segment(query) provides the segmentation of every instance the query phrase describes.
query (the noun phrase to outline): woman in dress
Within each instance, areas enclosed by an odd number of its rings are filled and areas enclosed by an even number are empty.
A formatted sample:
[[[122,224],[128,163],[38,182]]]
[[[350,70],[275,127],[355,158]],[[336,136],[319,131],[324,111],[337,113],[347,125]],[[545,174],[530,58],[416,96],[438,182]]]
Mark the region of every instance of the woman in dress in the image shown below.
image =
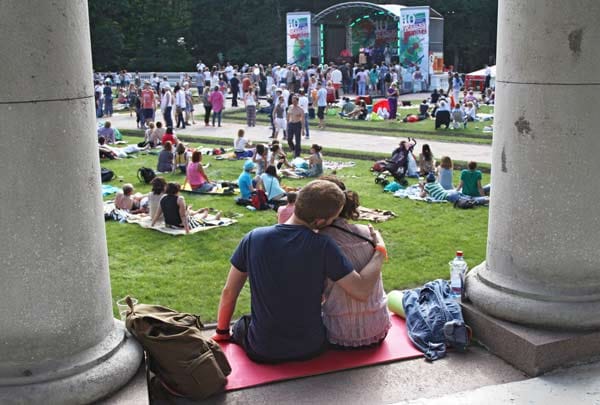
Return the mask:
[[[399,94],[397,83],[393,82],[387,91],[389,110],[389,119],[393,120],[397,118],[397,102]]]

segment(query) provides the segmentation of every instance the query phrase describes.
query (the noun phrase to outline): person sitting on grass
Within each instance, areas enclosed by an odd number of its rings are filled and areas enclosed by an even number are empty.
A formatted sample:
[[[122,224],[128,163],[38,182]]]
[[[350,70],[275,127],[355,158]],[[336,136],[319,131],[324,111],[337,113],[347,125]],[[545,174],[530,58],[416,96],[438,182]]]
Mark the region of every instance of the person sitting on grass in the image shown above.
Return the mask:
[[[461,106],[460,102],[457,102],[454,107],[451,113],[452,122],[451,127],[451,129],[458,129],[461,127],[466,128],[467,124],[465,113]]]
[[[246,160],[244,163],[242,172],[238,178],[238,185],[240,192],[240,196],[236,200],[237,204],[246,205],[250,204],[250,199],[252,194],[255,190],[251,173],[254,168],[255,168],[255,164],[250,160]]]
[[[173,127],[167,127],[165,132],[163,136],[162,135],[161,143],[164,145],[167,141],[172,143],[170,144],[174,145],[177,145],[178,141],[177,137],[176,136],[173,131]]]
[[[155,124],[155,128],[156,127],[151,136],[150,141],[153,146],[151,147],[155,148],[161,145],[164,134],[165,136],[166,130],[161,121],[157,121]]]
[[[440,164],[437,168],[437,180],[442,186],[446,190],[454,190],[453,181],[453,164],[451,158],[447,156],[442,156]]]
[[[360,301],[355,299],[350,295],[338,284],[328,278],[323,296],[325,301],[322,306],[323,314],[323,321],[327,330],[328,341],[336,347],[345,348],[358,348],[371,346],[379,344],[384,340],[391,325],[386,296],[383,286],[380,274],[366,301]],[[355,220],[359,218],[358,208],[360,204],[358,194],[352,191],[345,190],[345,204],[337,219],[329,226],[319,231],[321,234],[330,236],[336,243],[352,264],[354,269],[363,269],[375,254],[376,243],[371,237],[369,226],[349,223],[350,220]]]
[[[104,137],[106,145],[107,144],[114,144],[115,142],[115,132],[113,128],[111,126],[111,122],[109,121],[105,121],[104,126],[98,129],[97,131],[98,137]]]
[[[434,171],[435,165],[435,160],[431,150],[429,144],[423,144],[421,154],[419,154],[419,158],[418,162],[419,166],[419,169],[421,176],[425,176],[429,173]]]
[[[345,202],[345,196],[339,187],[328,181],[316,180],[309,183],[299,192],[293,214],[286,223],[254,229],[243,238],[230,259],[231,265],[220,299],[215,340],[231,340],[242,347],[251,360],[261,363],[275,363],[304,360],[315,357],[327,348],[326,333],[321,315],[321,302],[326,278],[336,282],[351,296],[360,301],[367,300],[379,278],[385,247],[382,242],[360,274],[353,270],[353,266],[330,237],[314,232],[331,224],[338,216]],[[230,324],[239,295],[248,279],[250,284],[251,314],[243,316],[235,323],[231,333]]]
[[[153,219],[156,213],[160,206],[160,200],[165,194],[167,183],[163,177],[155,177],[150,183],[152,187],[151,191],[148,193],[147,198],[148,212],[151,219]],[[158,219],[160,221],[165,221],[161,214]]]
[[[279,141],[274,140],[272,144],[267,160],[269,165],[274,165],[277,169],[281,169],[283,165],[289,168],[294,168],[287,160],[286,154],[282,150]]]
[[[351,112],[347,114],[347,118],[363,120],[365,120],[368,114],[368,109],[365,101],[364,100],[360,100],[359,105]]]
[[[174,167],[179,169],[181,173],[185,174],[187,167],[189,159],[186,146],[180,141],[177,145],[174,155]]]
[[[305,174],[306,177],[320,177],[323,173],[323,161],[321,153],[322,147],[317,144],[313,144],[310,149],[311,155],[308,160],[309,167],[307,172]]]
[[[178,183],[169,182],[166,187],[166,194],[161,198],[159,206],[152,219],[151,227],[153,227],[163,215],[165,225],[170,228],[183,228],[188,235],[190,231],[189,217],[192,215],[201,214],[205,217],[208,212],[208,208],[204,208],[193,212],[190,207],[186,207],[185,201],[183,197],[179,195],[181,187]]]
[[[480,197],[484,196],[489,195],[490,188],[489,186],[483,187],[481,183],[482,178],[482,174],[480,170],[477,170],[477,164],[475,161],[471,161],[467,164],[468,169],[462,170],[459,184],[455,190],[459,191],[468,196],[475,197]]]
[[[271,165],[266,168],[265,172],[261,176],[261,183],[263,191],[265,191],[268,200],[277,204],[281,202],[281,200],[285,199],[286,195],[285,191],[281,188],[280,184],[280,180],[277,174],[277,170],[275,166]]]
[[[278,208],[277,213],[278,224],[282,224],[286,222],[290,218],[294,212],[296,199],[298,194],[295,192],[288,192],[287,195],[287,204]]]
[[[254,153],[251,149],[246,149],[247,146],[252,146],[252,143],[248,139],[244,137],[245,131],[239,128],[237,137],[234,141],[234,152],[237,158],[240,159],[252,157]]]
[[[111,160],[118,159],[120,159],[119,158],[116,152],[105,144],[105,140],[104,136],[100,136],[99,138],[98,136],[98,141],[99,155],[100,159],[105,158],[107,158]]]
[[[343,105],[342,105],[340,113],[339,112],[340,117],[345,118],[351,113],[355,110],[356,106],[348,97],[344,97],[343,100]]]
[[[206,174],[202,165],[202,153],[199,151],[193,151],[191,161],[188,165],[186,171],[186,177],[184,183],[190,185],[192,192],[199,193],[208,193],[216,187],[216,184],[209,181],[207,174]]]
[[[256,177],[260,176],[264,173],[267,166],[267,150],[264,144],[257,144],[254,155],[252,159],[256,166]]]
[[[163,148],[158,156],[157,169],[158,172],[164,173],[168,172],[172,172],[174,168],[173,163],[173,153],[172,149],[173,149],[171,141],[167,141],[163,144]]]
[[[114,203],[116,208],[119,209],[124,210],[132,214],[136,214],[146,212],[145,208],[141,207],[140,201],[143,197],[143,195],[139,193],[134,194],[134,188],[132,184],[128,183],[123,185],[122,190],[119,190],[116,194]]]

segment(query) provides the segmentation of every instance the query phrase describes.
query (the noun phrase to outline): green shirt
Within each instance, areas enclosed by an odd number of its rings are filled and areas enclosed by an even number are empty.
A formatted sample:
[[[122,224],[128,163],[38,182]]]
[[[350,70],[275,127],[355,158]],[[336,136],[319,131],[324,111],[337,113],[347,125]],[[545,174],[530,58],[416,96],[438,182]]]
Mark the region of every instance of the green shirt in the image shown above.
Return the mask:
[[[444,189],[439,182],[434,182],[430,183],[426,183],[424,186],[425,191],[427,192],[432,199],[437,200],[446,200],[448,195],[447,190]]]
[[[355,104],[351,102],[347,102],[349,103],[344,104],[342,108],[342,112],[346,114],[348,114],[355,110]]]
[[[478,187],[478,181],[481,181],[482,177],[481,171],[477,170],[472,171],[470,170],[462,170],[461,175],[461,181],[463,182],[462,193],[469,196],[475,197],[479,197],[480,195]]]

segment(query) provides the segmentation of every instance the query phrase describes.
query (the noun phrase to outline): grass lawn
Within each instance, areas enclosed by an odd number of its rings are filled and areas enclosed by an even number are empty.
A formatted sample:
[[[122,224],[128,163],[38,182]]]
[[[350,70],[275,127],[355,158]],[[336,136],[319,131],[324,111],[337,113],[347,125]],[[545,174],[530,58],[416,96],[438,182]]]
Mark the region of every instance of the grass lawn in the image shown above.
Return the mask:
[[[112,293],[115,300],[129,294],[137,298],[140,302],[164,305],[178,310],[201,315],[203,321],[215,321],[220,293],[230,266],[228,260],[243,235],[254,228],[277,223],[274,211],[253,212],[234,204],[233,197],[218,197],[183,194],[187,202],[196,208],[213,207],[224,211],[244,214],[235,225],[187,236],[175,237],[134,225],[108,221],[106,225]],[[488,209],[458,210],[447,204],[431,204],[396,198],[382,192],[382,187],[374,183],[374,177],[368,169],[373,162],[356,160],[356,167],[340,170],[338,174],[349,188],[359,192],[362,206],[393,210],[399,217],[374,226],[382,232],[391,258],[384,266],[383,278],[386,291],[417,286],[436,278],[448,278],[448,264],[457,249],[463,250],[470,267],[484,261],[486,244]],[[155,168],[157,160],[156,155],[141,155],[137,158],[101,162],[102,166],[112,169],[117,176],[109,183],[118,187],[130,181],[139,192],[146,193],[151,189],[136,178],[137,169],[143,166]],[[242,161],[219,161],[208,155],[203,163],[210,163],[207,173],[212,180],[235,180],[241,171]],[[246,284],[236,307],[235,317],[249,311],[249,288]],[[169,174],[164,177],[169,181],[183,182],[183,174]],[[307,180],[284,180],[284,184],[295,186],[305,184]],[[125,137],[131,143],[138,142],[139,138]],[[484,174],[484,184],[489,181],[489,175]],[[459,175],[458,171],[454,176],[457,183]],[[323,153],[327,160],[327,149]],[[195,148],[200,144],[192,143]]]
[[[434,120],[428,119],[413,123],[406,123],[399,121],[366,121],[342,119],[337,113],[340,109],[330,109],[336,113],[326,116],[326,126],[333,131],[380,135],[385,131],[385,135],[401,137],[411,136],[425,139],[452,142],[491,144],[492,138],[491,133],[483,133],[483,127],[491,125],[493,121],[477,122],[469,123],[466,129],[453,130],[447,129],[435,130]],[[239,109],[234,111],[225,111],[224,115],[227,119],[242,122],[246,121],[245,111]],[[418,101],[416,107],[398,109],[400,114],[403,118],[407,115],[418,113]],[[269,122],[268,116],[264,114],[257,114],[257,121],[264,124]],[[481,106],[480,113],[493,113],[493,107],[487,106]],[[311,120],[311,126],[317,126],[317,120]]]

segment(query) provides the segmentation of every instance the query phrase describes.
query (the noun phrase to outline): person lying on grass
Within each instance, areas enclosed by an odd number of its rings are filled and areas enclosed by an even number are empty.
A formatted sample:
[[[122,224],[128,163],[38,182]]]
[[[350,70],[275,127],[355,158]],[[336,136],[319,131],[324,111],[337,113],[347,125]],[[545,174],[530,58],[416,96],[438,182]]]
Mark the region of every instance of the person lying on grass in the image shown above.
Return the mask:
[[[315,180],[303,187],[297,197],[294,213],[286,223],[254,229],[243,238],[230,259],[231,265],[220,299],[215,340],[231,340],[242,347],[250,359],[257,362],[274,363],[312,358],[321,353],[327,346],[326,334],[321,315],[321,301],[326,278],[335,282],[354,298],[362,301],[367,300],[380,275],[384,246],[373,230],[371,237],[381,246],[360,273],[354,270],[351,262],[345,257],[332,239],[315,231],[330,225],[339,215],[345,202],[345,196],[339,187],[329,181]],[[230,323],[240,293],[248,278],[250,282],[251,314],[239,318],[230,332]]]
[[[445,190],[437,180],[435,175],[432,171],[426,178],[426,184],[419,183],[419,187],[421,190],[420,197],[424,198],[428,196],[437,201],[443,201],[445,200],[453,203],[462,198],[465,199],[473,199],[477,205],[484,205],[490,202],[488,197],[474,197],[466,195],[455,190]]]
[[[336,347],[347,348],[360,348],[379,344],[384,340],[391,325],[387,305],[387,300],[380,274],[367,300],[363,302],[356,300],[350,295],[338,284],[328,278],[324,293],[323,312],[323,321],[327,331],[328,341]],[[344,190],[345,198],[345,204],[337,219],[329,226],[319,231],[321,234],[330,236],[337,244],[343,253],[350,261],[355,269],[361,269],[365,267],[375,253],[376,242],[372,239],[370,229],[366,225],[352,224],[348,220],[356,220],[359,216],[358,208],[360,204],[358,194],[352,191]],[[343,183],[336,181],[335,177],[330,176],[330,180],[343,187]]]

